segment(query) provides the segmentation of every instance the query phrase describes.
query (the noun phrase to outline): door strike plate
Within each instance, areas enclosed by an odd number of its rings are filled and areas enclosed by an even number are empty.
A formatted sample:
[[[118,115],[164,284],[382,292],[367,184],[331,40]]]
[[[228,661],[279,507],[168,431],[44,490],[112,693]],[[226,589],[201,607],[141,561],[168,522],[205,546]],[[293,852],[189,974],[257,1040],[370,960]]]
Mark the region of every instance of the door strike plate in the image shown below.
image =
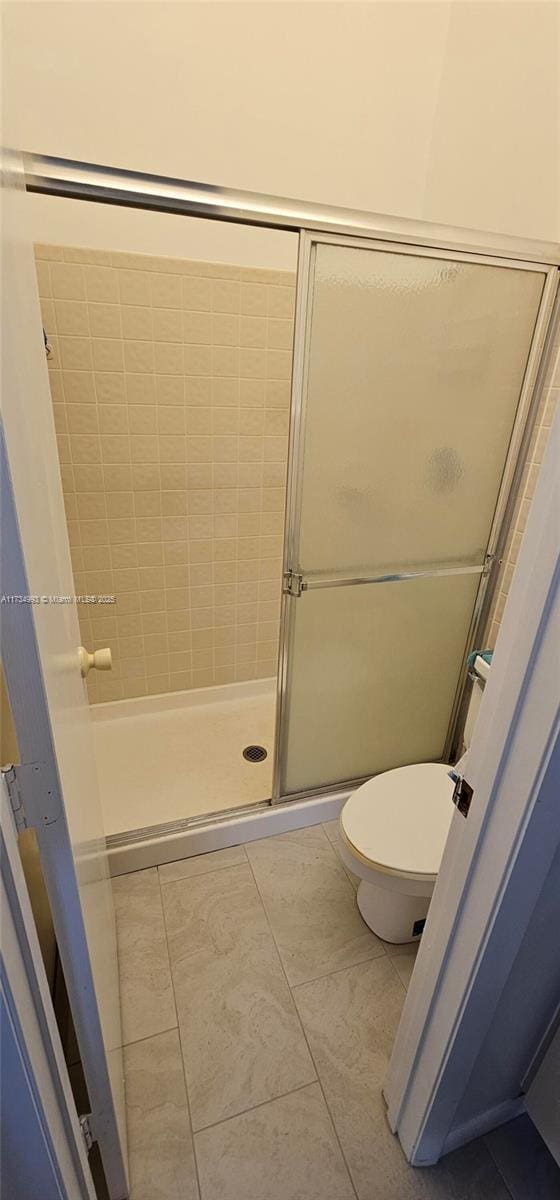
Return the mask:
[[[455,783],[452,799],[459,812],[466,818],[468,814],[473,794],[473,789],[463,777],[458,776]]]

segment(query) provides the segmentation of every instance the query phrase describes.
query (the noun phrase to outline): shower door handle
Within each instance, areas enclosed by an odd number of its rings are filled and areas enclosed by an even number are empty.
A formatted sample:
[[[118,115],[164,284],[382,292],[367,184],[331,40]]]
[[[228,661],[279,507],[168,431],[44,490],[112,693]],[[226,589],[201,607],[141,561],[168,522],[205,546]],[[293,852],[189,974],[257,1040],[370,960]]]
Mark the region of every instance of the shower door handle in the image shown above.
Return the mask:
[[[440,565],[428,565],[420,564],[387,573],[374,573],[365,575],[326,577],[322,575],[311,576],[307,579],[300,573],[289,570],[284,574],[283,593],[298,598],[305,591],[310,590],[373,584],[383,584],[423,578],[429,578],[476,574],[483,575],[486,571],[486,564],[468,565],[459,562]]]

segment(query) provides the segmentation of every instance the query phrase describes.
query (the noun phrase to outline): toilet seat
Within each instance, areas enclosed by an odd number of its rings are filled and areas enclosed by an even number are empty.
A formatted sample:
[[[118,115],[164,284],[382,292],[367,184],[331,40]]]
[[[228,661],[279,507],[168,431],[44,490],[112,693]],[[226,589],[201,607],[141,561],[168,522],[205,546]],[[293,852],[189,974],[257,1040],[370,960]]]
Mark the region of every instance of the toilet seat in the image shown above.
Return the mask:
[[[454,808],[452,803],[453,783],[448,774],[449,766],[439,763],[422,763],[390,770],[370,779],[353,793],[345,804],[340,817],[341,834],[349,851],[365,865],[387,874],[429,882],[437,877]]]

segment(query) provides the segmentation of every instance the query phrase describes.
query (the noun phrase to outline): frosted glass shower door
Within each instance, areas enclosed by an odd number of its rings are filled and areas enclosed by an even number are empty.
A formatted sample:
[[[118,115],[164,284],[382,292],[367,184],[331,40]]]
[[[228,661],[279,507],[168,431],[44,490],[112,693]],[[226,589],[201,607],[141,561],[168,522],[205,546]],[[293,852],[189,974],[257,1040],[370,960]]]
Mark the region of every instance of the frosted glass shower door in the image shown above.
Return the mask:
[[[284,622],[285,651],[279,744],[279,790],[282,796],[347,781],[411,762],[442,758],[478,591],[486,568],[489,540],[546,276],[546,270],[487,259],[448,257],[432,251],[378,248],[321,238],[312,243],[309,258],[307,317],[299,379],[294,384],[301,414],[292,444],[292,493]]]

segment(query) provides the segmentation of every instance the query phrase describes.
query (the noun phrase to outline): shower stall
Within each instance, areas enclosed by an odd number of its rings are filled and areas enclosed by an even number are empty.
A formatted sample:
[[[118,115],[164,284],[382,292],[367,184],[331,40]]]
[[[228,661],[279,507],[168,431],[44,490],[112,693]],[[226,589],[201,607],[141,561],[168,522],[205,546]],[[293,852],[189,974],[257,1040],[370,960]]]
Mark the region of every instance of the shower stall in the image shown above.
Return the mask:
[[[342,210],[26,155],[25,180],[29,192],[297,233],[297,277],[222,270],[221,301],[200,300],[185,324],[201,342],[182,340],[184,362],[206,362],[210,318],[241,366],[227,368],[228,355],[212,348],[213,360],[223,362],[220,411],[240,405],[235,373],[243,396],[276,398],[244,433],[249,460],[231,467],[240,424],[171,423],[186,447],[184,467],[198,482],[198,549],[150,563],[150,589],[159,591],[157,571],[173,565],[177,608],[162,607],[130,624],[158,655],[164,631],[167,676],[174,646],[208,649],[210,618],[203,589],[220,588],[221,622],[232,604],[245,605],[248,626],[258,619],[252,603],[265,605],[257,650],[234,657],[222,635],[213,641],[212,677],[204,675],[209,657],[201,653],[168,695],[123,696],[94,705],[102,786],[112,789],[110,806],[126,806],[126,818],[109,841],[115,852],[149,844],[188,854],[188,832],[205,827],[226,826],[230,817],[345,793],[372,774],[417,761],[452,761],[458,753],[468,687],[467,656],[484,639],[507,535],[524,475],[527,450],[539,407],[547,356],[554,334],[560,256],[555,246]],[[154,739],[164,748],[166,789],[176,797],[172,819],[153,801],[162,773],[147,768]],[[209,491],[210,432],[227,452],[218,513]],[[174,493],[183,464],[160,456],[160,493]],[[196,268],[137,262],[130,269],[201,279]],[[204,763],[220,756],[219,788],[205,798]],[[158,321],[171,363],[172,303]],[[253,314],[233,299],[236,286],[253,288]],[[187,411],[206,376],[187,374]],[[265,763],[242,758],[250,742],[269,750]],[[180,811],[191,778],[202,802]],[[181,609],[187,569],[198,600]],[[244,551],[261,556],[259,568],[245,569]],[[278,293],[260,310],[259,286]],[[245,345],[235,329],[253,329],[254,344]],[[268,539],[265,553],[249,544],[258,537]],[[212,538],[221,545],[204,554],[200,546]],[[161,515],[144,500],[146,520]],[[143,812],[134,803],[145,784]],[[267,420],[268,444],[259,443]],[[119,357],[108,371],[120,375]]]

